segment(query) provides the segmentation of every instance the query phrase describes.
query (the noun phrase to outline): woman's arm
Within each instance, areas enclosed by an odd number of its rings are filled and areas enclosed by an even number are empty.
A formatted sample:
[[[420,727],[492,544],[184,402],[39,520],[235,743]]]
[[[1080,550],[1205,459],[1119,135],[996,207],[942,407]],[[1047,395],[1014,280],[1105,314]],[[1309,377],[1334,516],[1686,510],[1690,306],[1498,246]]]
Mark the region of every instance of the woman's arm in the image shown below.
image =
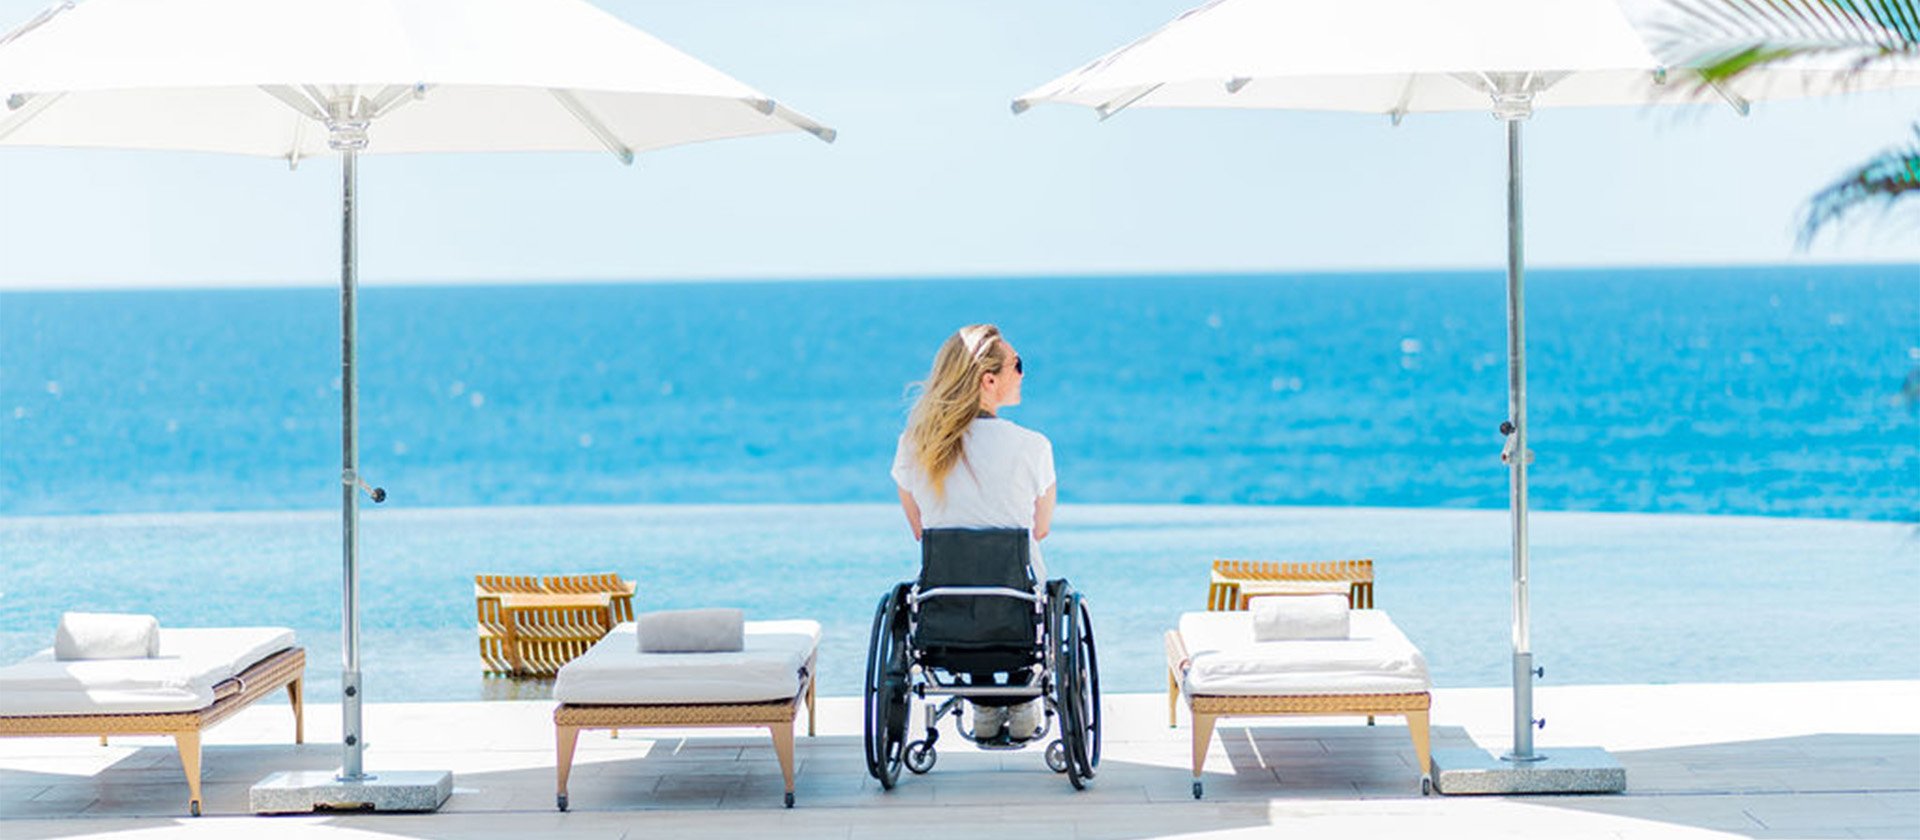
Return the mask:
[[[1051,519],[1056,505],[1057,497],[1057,483],[1049,486],[1045,493],[1035,502],[1035,512],[1033,536],[1035,540],[1043,540],[1050,532]]]
[[[918,542],[922,536],[922,527],[921,512],[910,492],[903,487],[899,487],[898,491],[901,504],[914,539]],[[1050,504],[1048,510],[1052,510]]]

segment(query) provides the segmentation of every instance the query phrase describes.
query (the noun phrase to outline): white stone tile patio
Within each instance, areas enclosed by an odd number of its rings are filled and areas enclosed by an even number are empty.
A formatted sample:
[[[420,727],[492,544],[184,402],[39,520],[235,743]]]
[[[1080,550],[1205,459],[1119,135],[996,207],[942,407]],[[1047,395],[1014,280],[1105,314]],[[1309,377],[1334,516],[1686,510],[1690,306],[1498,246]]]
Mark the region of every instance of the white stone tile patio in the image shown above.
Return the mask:
[[[337,767],[338,706],[309,704],[307,745],[290,745],[291,719],[283,702],[258,705],[209,733],[204,758],[206,817],[185,817],[186,783],[170,740],[0,739],[0,837],[12,840],[90,836],[328,838],[952,837],[1005,836],[1064,838],[1339,836],[1626,838],[1677,837],[1920,838],[1920,681],[1541,687],[1535,705],[1550,721],[1538,744],[1603,745],[1627,767],[1629,790],[1620,796],[1421,797],[1411,742],[1397,720],[1367,728],[1359,718],[1226,721],[1211,749],[1203,802],[1189,796],[1188,729],[1166,727],[1164,695],[1109,695],[1105,757],[1091,789],[1078,793],[1045,768],[1038,751],[982,753],[948,736],[934,771],[883,793],[863,769],[858,698],[823,698],[818,737],[798,739],[797,808],[781,809],[782,778],[768,738],[747,730],[583,734],[570,787],[571,812],[555,812],[550,701],[370,704],[368,770],[453,770],[456,792],[440,813],[255,817],[247,812],[247,788],[274,771]],[[1433,717],[1435,746],[1504,747],[1510,739],[1506,688],[1436,690]]]

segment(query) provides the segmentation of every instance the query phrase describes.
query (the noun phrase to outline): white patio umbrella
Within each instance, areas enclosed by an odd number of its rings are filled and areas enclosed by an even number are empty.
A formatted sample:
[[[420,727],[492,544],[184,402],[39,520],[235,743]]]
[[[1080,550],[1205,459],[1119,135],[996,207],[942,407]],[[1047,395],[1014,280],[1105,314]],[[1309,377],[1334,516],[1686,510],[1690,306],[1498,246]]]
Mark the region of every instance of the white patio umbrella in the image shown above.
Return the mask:
[[[370,802],[380,808],[431,809],[443,801],[451,783],[442,773],[437,800],[364,774],[357,602],[358,491],[383,501],[385,491],[367,487],[358,470],[355,409],[356,159],[360,153],[519,151],[610,152],[628,164],[638,152],[705,140],[799,131],[831,142],[835,132],[581,0],[92,0],[83,5],[67,0],[0,38],[0,145],[190,150],[274,157],[296,164],[304,158],[339,153],[343,172],[342,261],[343,765],[336,783],[315,803]]]
[[[1311,0],[1215,0],[1134,42],[1013,100],[1015,114],[1043,102],[1085,105],[1105,119],[1127,108],[1254,108],[1361,112],[1388,115],[1396,124],[1410,112],[1487,111],[1505,123],[1508,155],[1508,246],[1507,261],[1509,416],[1501,426],[1511,476],[1513,744],[1506,763],[1465,761],[1475,773],[1453,775],[1454,788],[1463,792],[1619,790],[1625,775],[1603,752],[1584,748],[1556,750],[1551,763],[1533,746],[1532,680],[1542,672],[1533,665],[1528,609],[1527,458],[1507,455],[1527,452],[1521,167],[1521,125],[1537,108],[1695,102],[1717,96],[1745,113],[1748,100],[1832,93],[1845,64],[1806,62],[1753,74],[1734,87],[1702,87],[1690,73],[1670,72],[1657,61],[1615,0],[1370,0],[1364,3]],[[1890,67],[1850,82],[1865,87],[1920,84],[1920,71]]]

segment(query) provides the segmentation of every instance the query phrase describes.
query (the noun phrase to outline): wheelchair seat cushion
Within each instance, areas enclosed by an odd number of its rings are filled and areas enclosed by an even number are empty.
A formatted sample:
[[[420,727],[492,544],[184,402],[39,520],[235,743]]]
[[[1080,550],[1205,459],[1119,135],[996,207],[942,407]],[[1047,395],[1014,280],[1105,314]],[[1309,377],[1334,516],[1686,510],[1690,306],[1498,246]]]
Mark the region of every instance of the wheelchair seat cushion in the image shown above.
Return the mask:
[[[947,646],[936,646],[923,649],[918,661],[924,667],[935,668],[958,674],[982,674],[1021,671],[1041,661],[1041,652],[1039,643],[1030,640],[1022,646],[984,646],[972,649],[964,649]]]

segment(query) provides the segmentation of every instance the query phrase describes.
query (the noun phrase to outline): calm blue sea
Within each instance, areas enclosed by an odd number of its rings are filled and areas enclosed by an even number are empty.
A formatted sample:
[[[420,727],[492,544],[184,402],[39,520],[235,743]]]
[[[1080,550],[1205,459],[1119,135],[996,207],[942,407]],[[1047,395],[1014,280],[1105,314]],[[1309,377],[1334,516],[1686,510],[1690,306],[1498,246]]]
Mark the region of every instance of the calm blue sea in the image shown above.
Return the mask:
[[[404,507],[667,503],[849,503],[891,500],[886,468],[906,409],[903,393],[953,327],[977,320],[1002,324],[1029,365],[1025,405],[1009,415],[1054,439],[1062,502],[1504,507],[1507,491],[1496,428],[1506,414],[1503,277],[1485,272],[1447,273],[366,289],[361,315],[362,471]],[[1920,266],[1531,272],[1528,291],[1534,503],[1541,509],[1803,516],[1913,521],[1920,513],[1920,408],[1900,391],[1920,367]],[[324,290],[0,293],[0,515],[319,509],[338,505],[338,294]]]
[[[471,574],[614,570],[643,581],[643,607],[738,603],[757,616],[810,615],[828,624],[828,690],[854,693],[871,601],[914,562],[886,473],[912,382],[946,334],[967,321],[999,322],[1024,355],[1027,403],[1009,414],[1054,439],[1063,507],[1048,561],[1093,597],[1110,689],[1159,689],[1158,630],[1202,599],[1207,559],[1372,556],[1381,564],[1381,602],[1425,649],[1443,686],[1506,682],[1506,474],[1496,459],[1506,410],[1503,277],[1496,272],[1465,272],[365,289],[361,305],[362,471],[392,498],[366,515],[366,629],[370,695],[378,701],[512,695],[521,688],[479,680],[471,626]],[[1920,637],[1920,541],[1920,266],[1531,272],[1528,296],[1536,522],[1536,650],[1570,683],[1915,677],[1898,645],[1857,646],[1860,639]],[[44,646],[62,608],[154,611],[165,624],[287,623],[314,648],[315,697],[327,697],[338,630],[338,296],[326,290],[0,293],[0,662]]]

